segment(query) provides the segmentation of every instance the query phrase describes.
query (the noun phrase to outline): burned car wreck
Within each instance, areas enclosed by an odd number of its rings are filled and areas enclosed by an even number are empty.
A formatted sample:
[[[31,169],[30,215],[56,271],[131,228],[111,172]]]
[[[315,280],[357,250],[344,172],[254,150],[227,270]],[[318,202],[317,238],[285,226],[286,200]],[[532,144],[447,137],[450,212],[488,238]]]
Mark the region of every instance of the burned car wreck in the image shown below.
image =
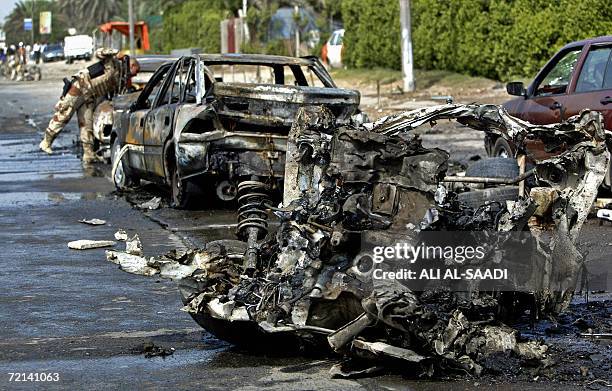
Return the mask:
[[[244,181],[238,186],[239,211],[238,240],[211,241],[204,250],[176,251],[161,257],[145,257],[117,251],[107,251],[107,259],[129,273],[177,279],[186,310],[203,327],[220,338],[241,345],[269,344],[323,348],[351,358],[355,364],[340,363],[331,370],[335,376],[368,375],[380,366],[399,364],[402,370],[417,375],[430,375],[451,370],[478,375],[486,370],[488,358],[497,354],[512,354],[525,361],[547,366],[547,346],[538,341],[521,339],[516,330],[503,323],[515,311],[528,309],[534,318],[562,312],[569,304],[584,260],[576,242],[606,171],[609,159],[607,144],[610,134],[603,129],[601,114],[586,110],[562,124],[536,126],[512,117],[497,105],[448,105],[402,113],[358,126],[338,125],[332,112],[323,107],[301,108],[288,137],[283,204],[276,208],[267,198],[263,182]],[[490,235],[496,240],[481,241],[487,256],[462,267],[478,267],[501,258],[529,241],[532,249],[524,260],[531,268],[526,280],[509,282],[510,286],[498,290],[474,280],[462,289],[427,285],[417,288],[398,278],[377,278],[376,269],[393,270],[393,264],[376,262],[367,243],[392,247],[400,240],[417,243],[426,232],[466,232]],[[409,131],[419,126],[451,118],[472,128],[501,136],[520,146],[528,139],[538,138],[548,145],[567,144],[567,150],[554,158],[538,161],[530,171],[521,164],[516,177],[491,178],[448,175],[449,154],[441,149],[423,147],[419,138]],[[514,200],[486,201],[477,206],[466,206],[458,196],[472,184],[518,185]],[[281,221],[275,233],[267,231],[268,210]]]
[[[121,189],[134,184],[143,179],[170,186],[173,207],[187,207],[192,201],[192,196],[202,189],[214,189],[216,197],[224,201],[233,201],[236,197],[238,183],[250,177],[263,177],[280,189],[282,185],[287,135],[299,108],[324,106],[332,110],[339,123],[349,123],[358,110],[360,96],[358,91],[338,88],[318,59],[311,57],[299,58],[265,55],[204,54],[185,57],[163,65],[155,72],[135,101],[116,102],[113,129],[110,136],[112,145],[113,178],[117,187]],[[237,82],[236,71],[242,75]]]

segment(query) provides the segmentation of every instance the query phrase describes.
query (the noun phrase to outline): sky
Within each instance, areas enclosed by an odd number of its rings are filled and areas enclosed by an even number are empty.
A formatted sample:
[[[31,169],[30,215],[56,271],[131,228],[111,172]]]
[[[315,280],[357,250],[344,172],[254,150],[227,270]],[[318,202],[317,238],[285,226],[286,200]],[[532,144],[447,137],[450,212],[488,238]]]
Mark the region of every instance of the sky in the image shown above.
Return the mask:
[[[4,18],[11,12],[14,7],[14,4],[17,3],[17,0],[0,0],[0,23],[4,23]]]

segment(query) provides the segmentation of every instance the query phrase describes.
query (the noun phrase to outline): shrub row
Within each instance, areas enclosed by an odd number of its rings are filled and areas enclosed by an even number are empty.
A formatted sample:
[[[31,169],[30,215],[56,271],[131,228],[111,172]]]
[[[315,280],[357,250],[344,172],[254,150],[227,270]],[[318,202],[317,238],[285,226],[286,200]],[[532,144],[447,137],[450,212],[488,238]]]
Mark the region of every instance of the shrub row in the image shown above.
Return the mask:
[[[227,15],[227,11],[224,11],[225,5],[222,1],[216,0],[188,0],[170,8],[163,14],[163,26],[162,31],[157,38],[161,40],[161,46],[166,53],[173,49],[193,47],[200,47],[204,53],[214,53],[220,51],[220,23]]]
[[[612,2],[604,0],[411,0],[413,50],[415,66],[422,69],[439,69],[503,80],[515,77],[528,77],[533,75],[551,55],[564,45],[572,41],[600,35],[612,34]],[[401,69],[400,54],[399,0],[342,0],[342,13],[345,29],[345,60],[349,66],[361,68],[380,67]]]

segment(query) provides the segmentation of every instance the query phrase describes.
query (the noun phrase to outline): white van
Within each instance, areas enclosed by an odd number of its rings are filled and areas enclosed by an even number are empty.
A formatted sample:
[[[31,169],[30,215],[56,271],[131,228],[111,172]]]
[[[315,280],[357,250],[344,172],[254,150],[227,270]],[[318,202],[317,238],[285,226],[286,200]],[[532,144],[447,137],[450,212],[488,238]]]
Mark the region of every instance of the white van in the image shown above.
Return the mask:
[[[93,37],[86,35],[77,35],[73,36],[66,36],[64,39],[64,56],[67,63],[72,63],[76,59],[84,59],[88,61],[92,58],[93,54],[94,46]]]

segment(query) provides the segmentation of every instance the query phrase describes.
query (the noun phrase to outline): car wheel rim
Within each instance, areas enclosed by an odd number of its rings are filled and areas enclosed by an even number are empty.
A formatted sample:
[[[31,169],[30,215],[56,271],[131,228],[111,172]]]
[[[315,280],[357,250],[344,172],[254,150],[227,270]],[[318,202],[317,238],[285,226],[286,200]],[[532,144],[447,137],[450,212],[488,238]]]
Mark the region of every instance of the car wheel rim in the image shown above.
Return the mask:
[[[125,174],[123,164],[121,160],[117,165],[117,167],[115,171],[114,180],[115,184],[119,187],[124,187],[125,183]],[[113,149],[111,153],[111,158],[113,165],[115,164],[115,160],[118,155],[119,155],[120,149],[118,146],[113,146]]]
[[[123,187],[124,183],[125,176],[123,168],[122,162],[120,162],[117,167],[115,174],[115,184],[116,182],[119,186]]]

